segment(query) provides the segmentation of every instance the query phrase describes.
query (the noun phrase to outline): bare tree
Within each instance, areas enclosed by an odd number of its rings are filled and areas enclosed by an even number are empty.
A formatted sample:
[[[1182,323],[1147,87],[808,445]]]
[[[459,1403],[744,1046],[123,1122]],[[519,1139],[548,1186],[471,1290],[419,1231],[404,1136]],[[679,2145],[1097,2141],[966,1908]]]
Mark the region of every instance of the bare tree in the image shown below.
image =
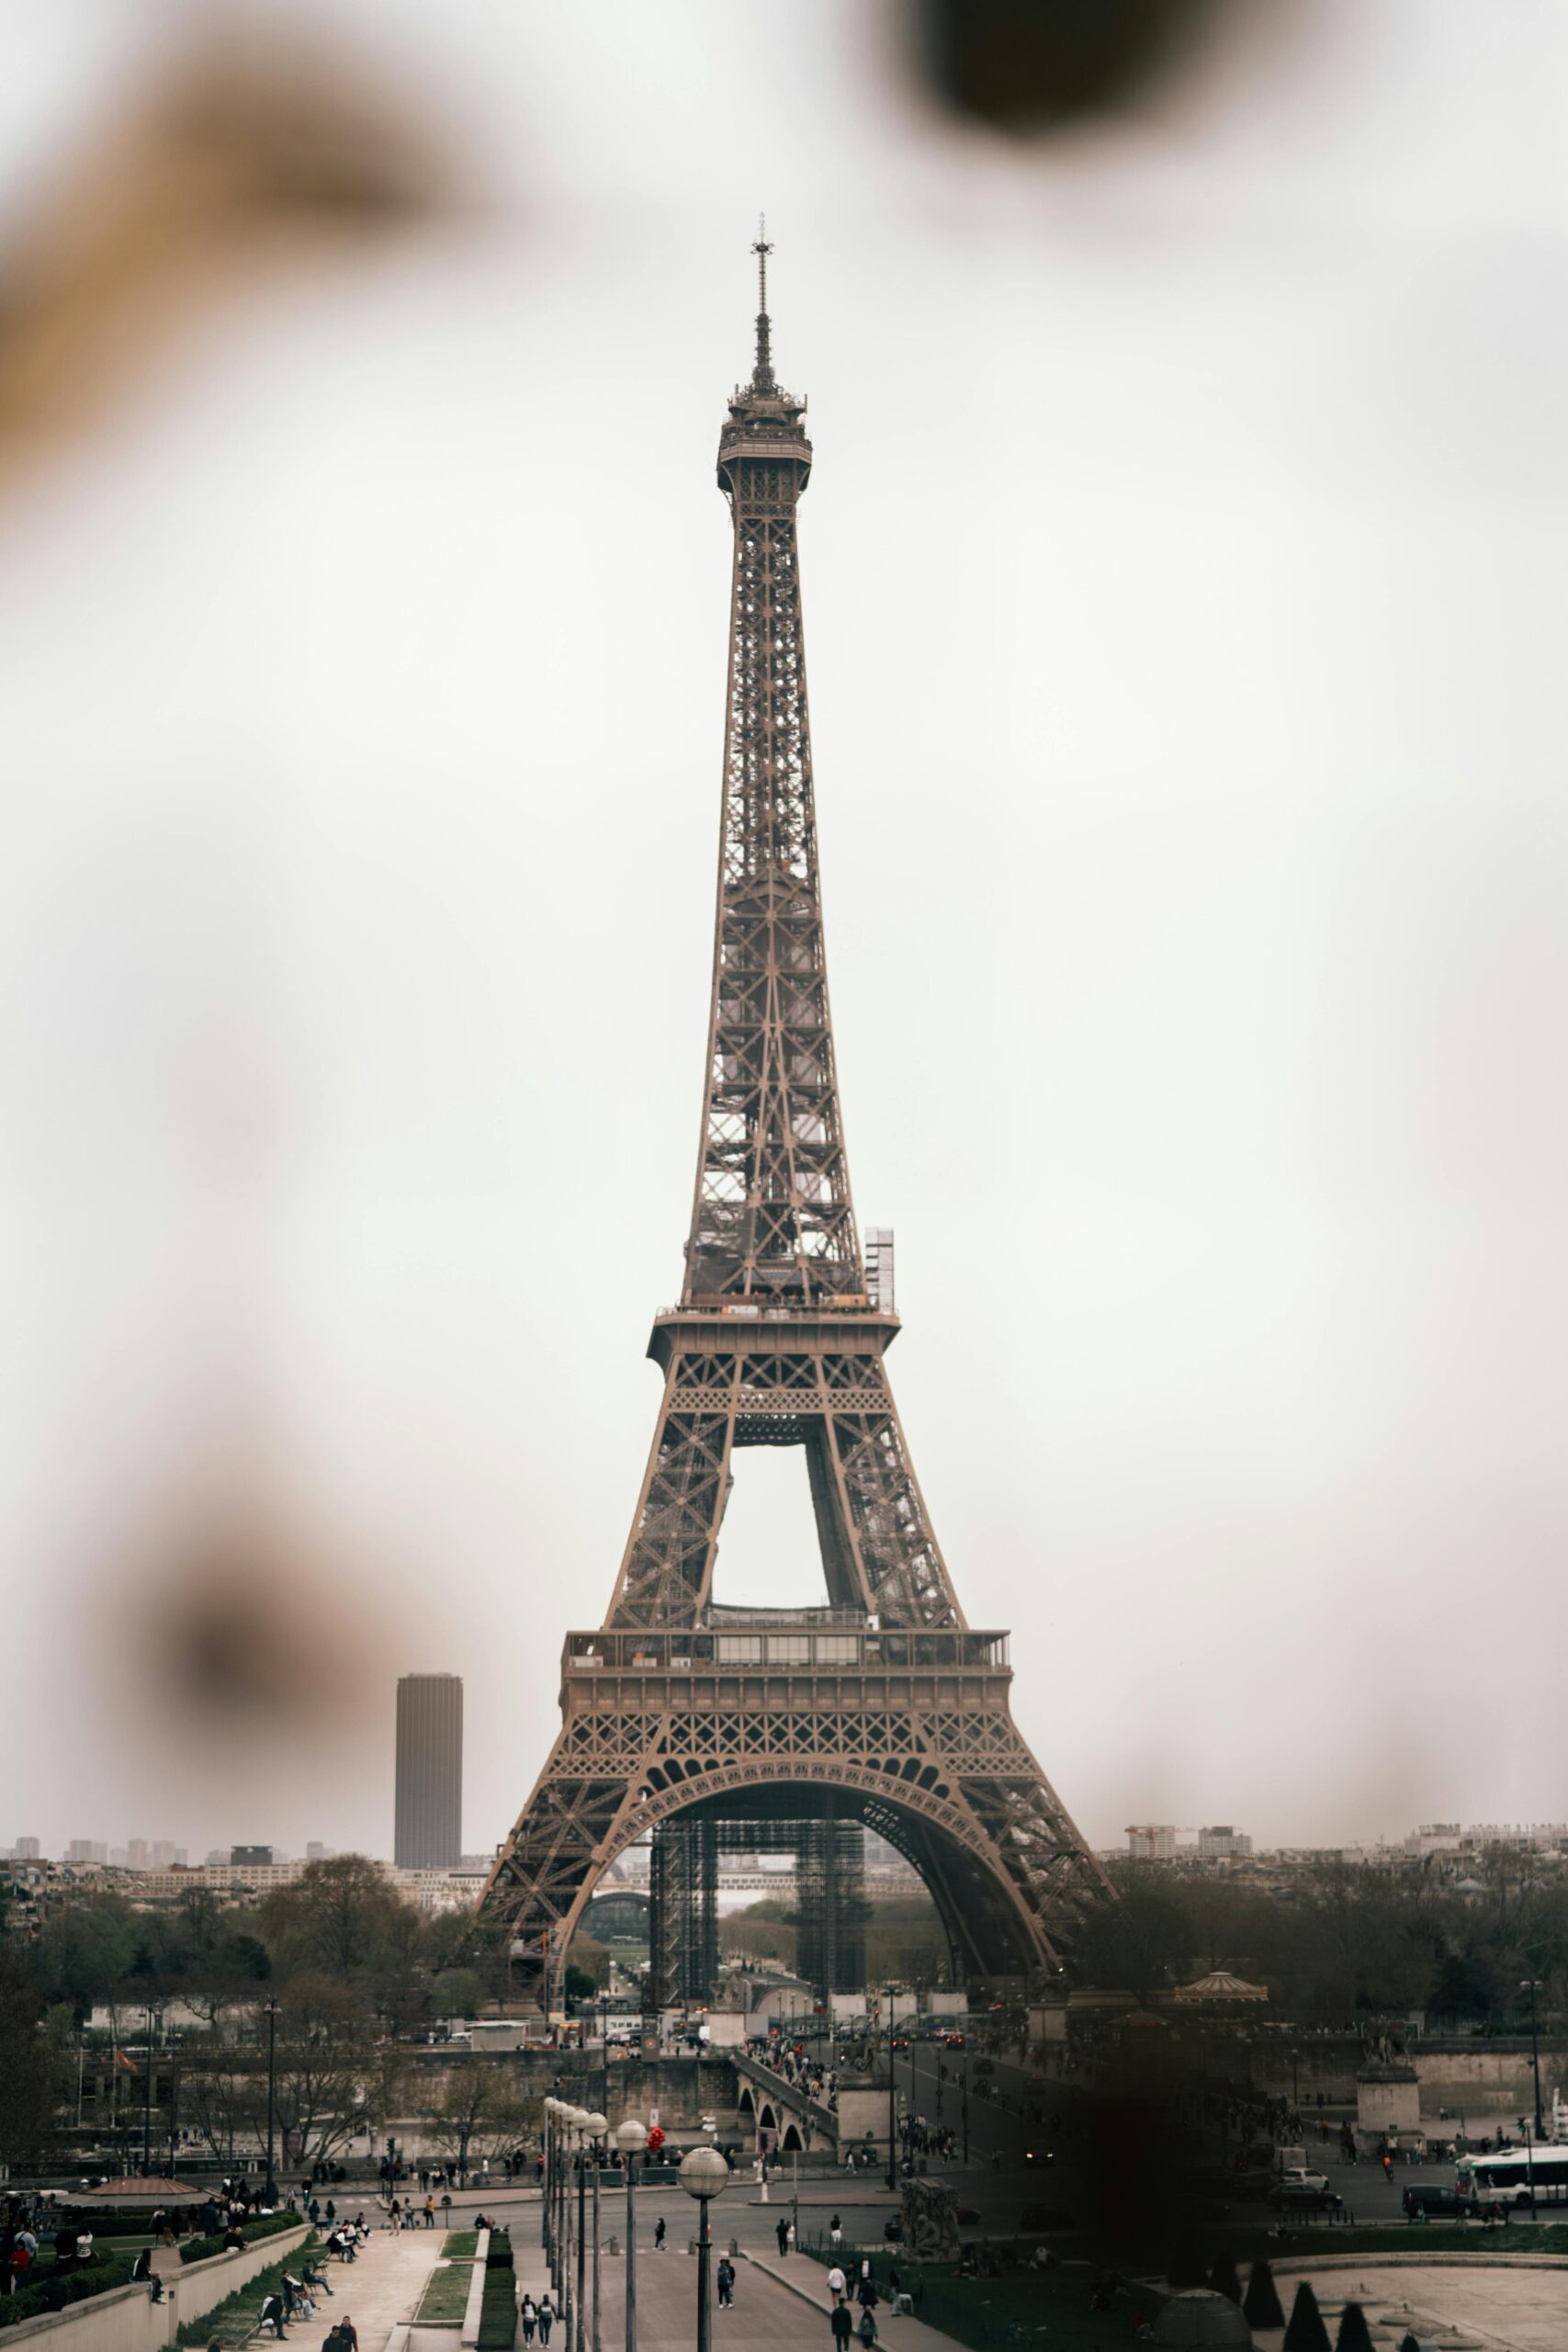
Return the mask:
[[[461,2185],[471,2164],[508,2154],[538,2121],[539,2101],[520,2096],[506,2066],[470,2055],[457,2064],[446,2077],[434,2103],[421,2116],[424,2135],[438,2154],[454,2166]]]

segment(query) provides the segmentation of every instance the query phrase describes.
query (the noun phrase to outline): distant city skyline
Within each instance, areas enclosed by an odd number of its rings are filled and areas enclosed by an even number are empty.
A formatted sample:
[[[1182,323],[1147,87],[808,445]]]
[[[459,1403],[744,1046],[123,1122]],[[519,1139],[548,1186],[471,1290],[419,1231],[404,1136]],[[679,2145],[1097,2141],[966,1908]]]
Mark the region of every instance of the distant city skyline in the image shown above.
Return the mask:
[[[1568,1822],[1471,1822],[1457,1820],[1417,1824],[1407,1829],[1323,1841],[1269,1838],[1228,1824],[1189,1826],[1152,1822],[1127,1826],[1121,1841],[1096,1849],[1104,1856],[1152,1860],[1257,1859],[1280,1854],[1412,1855],[1416,1857],[1474,1854],[1494,1844],[1568,1858]],[[448,1862],[398,1864],[394,1847],[309,1839],[297,1850],[278,1841],[216,1841],[206,1849],[162,1840],[128,1839],[122,1844],[77,1837],[51,1847],[35,1834],[25,1834],[0,1849],[0,1860],[63,1862],[141,1871],[240,1867],[288,1867],[353,1852],[401,1868],[476,1868],[491,1860],[496,1841],[454,1855]],[[145,1859],[132,1860],[140,1847]]]

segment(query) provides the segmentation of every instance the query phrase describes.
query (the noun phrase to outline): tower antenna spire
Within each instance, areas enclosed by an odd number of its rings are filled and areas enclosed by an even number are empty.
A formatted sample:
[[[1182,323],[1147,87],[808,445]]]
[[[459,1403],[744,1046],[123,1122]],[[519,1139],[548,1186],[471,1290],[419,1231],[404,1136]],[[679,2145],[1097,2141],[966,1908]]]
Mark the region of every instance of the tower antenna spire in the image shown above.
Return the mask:
[[[753,375],[753,388],[759,390],[770,391],[775,387],[771,359],[770,323],[767,299],[767,260],[773,248],[765,236],[765,215],[759,214],[759,237],[750,249],[758,256],[759,308],[756,322],[756,359]]]

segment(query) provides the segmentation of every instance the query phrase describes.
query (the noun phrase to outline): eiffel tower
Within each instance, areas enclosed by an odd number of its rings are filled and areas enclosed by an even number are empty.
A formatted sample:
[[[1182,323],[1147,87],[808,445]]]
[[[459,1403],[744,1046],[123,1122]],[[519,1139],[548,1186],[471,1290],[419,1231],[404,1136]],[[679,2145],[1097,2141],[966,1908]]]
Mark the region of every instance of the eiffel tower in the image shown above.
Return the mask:
[[[682,1301],[656,1317],[648,1351],[663,1374],[663,1398],[629,1538],[604,1626],[566,1636],[558,1739],[486,1883],[483,1912],[513,1928],[513,1997],[556,2007],[568,1946],[600,1876],[632,1843],[652,1838],[649,2003],[705,1996],[714,1961],[713,1883],[723,1823],[798,1822],[802,1855],[840,1852],[847,1823],[874,1828],[911,1862],[934,1899],[960,1983],[1056,1973],[1075,1923],[1109,1885],[1010,1717],[1008,1634],[966,1625],[921,1497],[887,1378],[886,1354],[896,1337],[889,1235],[857,1238],[835,1071],[819,887],[795,520],[813,460],[800,401],[778,384],[772,361],[765,237],[759,234],[755,364],[721,427],[716,476],[733,517],[734,547],[716,944],[701,1142]],[[826,1583],[825,1608],[728,1609],[711,1598],[716,1559],[737,1450],[761,1445],[803,1449]]]

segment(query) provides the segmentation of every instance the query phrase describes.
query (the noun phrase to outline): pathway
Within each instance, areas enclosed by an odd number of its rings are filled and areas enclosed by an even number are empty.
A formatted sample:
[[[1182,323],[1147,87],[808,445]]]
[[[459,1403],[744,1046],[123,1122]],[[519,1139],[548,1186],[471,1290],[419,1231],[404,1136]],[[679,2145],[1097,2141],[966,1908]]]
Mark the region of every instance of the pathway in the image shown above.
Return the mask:
[[[355,2262],[346,2265],[333,2260],[320,2263],[333,2292],[318,2300],[315,2319],[299,2318],[288,2327],[287,2340],[311,2352],[321,2346],[333,2321],[351,2316],[358,2335],[360,2352],[383,2352],[393,2328],[412,2318],[440,2254],[445,2234],[440,2228],[394,2233],[377,2227]],[[298,2274],[299,2257],[290,2266]]]
[[[715,2352],[779,2352],[779,2347],[817,2347],[817,2352],[832,2352],[825,2270],[805,2257],[797,2258],[798,2280],[785,2278],[790,2265],[743,2257],[738,2264],[734,2308],[713,2311]],[[637,2266],[638,2352],[690,2352],[695,2337],[696,2261],[672,2230],[664,2253],[654,2255],[650,2236],[640,2244]],[[878,2308],[879,2341],[887,2352],[954,2352],[954,2339],[910,2318],[890,2318],[882,2305]],[[625,2258],[603,2258],[601,2337],[604,2352],[619,2352],[625,2342]],[[552,2339],[552,2352],[558,2352],[559,2332]],[[723,2239],[713,2254],[716,2268]]]

